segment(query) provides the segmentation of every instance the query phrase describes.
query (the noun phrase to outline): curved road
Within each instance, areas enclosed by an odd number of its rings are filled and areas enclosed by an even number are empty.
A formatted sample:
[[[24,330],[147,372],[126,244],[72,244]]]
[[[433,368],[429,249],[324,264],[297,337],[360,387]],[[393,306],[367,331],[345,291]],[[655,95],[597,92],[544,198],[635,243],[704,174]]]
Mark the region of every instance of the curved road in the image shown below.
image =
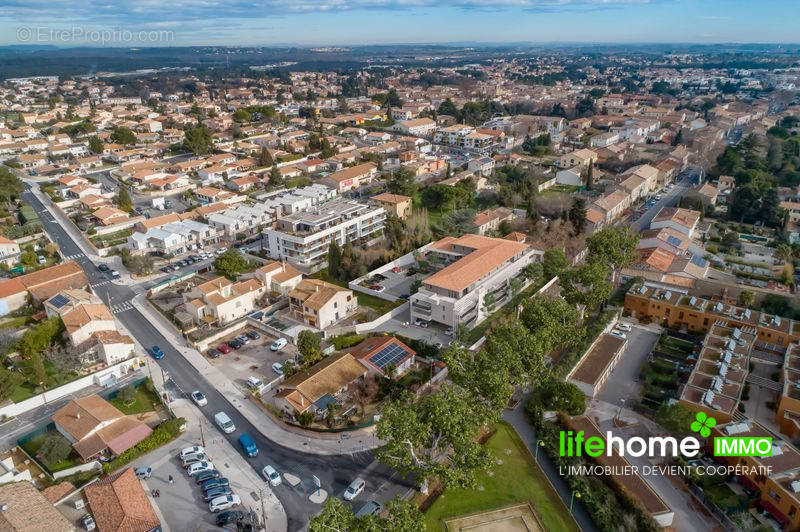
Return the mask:
[[[320,511],[321,507],[309,501],[308,496],[314,489],[312,474],[320,478],[322,487],[332,496],[340,496],[351,481],[359,476],[366,480],[367,486],[354,505],[356,509],[367,500],[374,499],[385,501],[406,491],[414,485],[404,481],[391,469],[375,460],[370,452],[328,456],[306,453],[299,449],[290,449],[277,444],[265,437],[239,413],[238,409],[209,382],[134,308],[120,311],[118,305],[131,301],[136,294],[130,286],[122,286],[112,283],[81,250],[59,223],[53,220],[38,198],[28,190],[22,197],[39,212],[46,231],[59,246],[64,256],[73,258],[85,271],[95,292],[114,310],[115,316],[143,346],[160,345],[166,356],[157,363],[169,376],[171,383],[183,393],[200,390],[208,397],[208,405],[201,409],[208,419],[209,434],[205,438],[225,438],[238,450],[238,437],[245,432],[255,438],[261,452],[257,458],[246,458],[259,475],[264,465],[273,465],[280,473],[289,472],[301,478],[301,484],[294,488],[285,483],[272,489],[286,511],[289,531],[303,530],[311,517]],[[224,434],[216,429],[212,416],[219,411],[225,411],[235,423],[237,430],[231,434]],[[257,494],[243,494],[243,501],[249,497]]]

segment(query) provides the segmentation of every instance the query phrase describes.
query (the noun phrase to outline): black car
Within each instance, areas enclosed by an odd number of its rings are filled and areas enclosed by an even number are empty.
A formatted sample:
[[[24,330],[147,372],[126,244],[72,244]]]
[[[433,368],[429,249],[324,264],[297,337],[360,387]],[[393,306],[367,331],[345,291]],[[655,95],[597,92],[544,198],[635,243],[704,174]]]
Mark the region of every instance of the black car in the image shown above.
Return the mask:
[[[170,273],[172,272],[172,268],[168,266],[163,266],[165,267],[160,268],[160,272],[161,271],[165,273]]]
[[[106,272],[110,271],[110,270],[109,266],[104,263],[102,263],[98,265],[98,270],[102,272]]]
[[[212,489],[220,487],[229,486],[229,479],[222,477],[211,479],[206,481],[201,484],[201,489],[205,492]]]
[[[230,341],[229,340],[228,344],[231,348],[236,349],[237,349],[241,348],[244,344],[237,339],[234,339]]]
[[[254,331],[250,331],[246,333],[246,335],[247,337],[253,340],[257,340],[260,339],[260,335],[258,332]]]
[[[198,474],[194,476],[194,478],[197,484],[201,484],[207,480],[214,479],[220,477],[220,473],[216,470],[208,470]]]
[[[237,521],[243,517],[244,513],[239,510],[230,510],[219,513],[216,518],[216,526],[223,526]]]
[[[204,497],[204,501],[210,501],[218,497],[229,495],[233,493],[229,486],[219,486],[219,487],[211,489],[205,492]]]
[[[215,359],[220,357],[221,356],[221,352],[214,348],[212,348],[208,350],[207,354],[210,358]]]

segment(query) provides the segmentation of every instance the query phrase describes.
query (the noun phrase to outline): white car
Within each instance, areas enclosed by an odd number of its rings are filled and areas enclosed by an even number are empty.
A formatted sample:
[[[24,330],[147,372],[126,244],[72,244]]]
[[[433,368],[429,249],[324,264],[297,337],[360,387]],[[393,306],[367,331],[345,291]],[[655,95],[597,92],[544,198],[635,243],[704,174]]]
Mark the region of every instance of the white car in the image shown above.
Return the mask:
[[[224,432],[228,434],[235,432],[236,428],[233,422],[227,414],[223,412],[218,412],[214,417],[215,421],[219,427]]]
[[[196,453],[188,455],[183,458],[183,467],[187,468],[193,464],[204,461],[208,461],[208,457],[204,453]]]
[[[197,390],[190,394],[193,401],[199,406],[204,406],[208,403],[207,399],[203,393]]]
[[[221,496],[214,499],[209,502],[209,510],[214,513],[215,513],[237,506],[241,503],[239,496],[235,494],[230,494],[232,495]]]
[[[449,336],[453,336],[455,332],[455,328],[453,327],[448,327],[445,333],[445,334]]]
[[[179,454],[179,458],[182,460],[187,456],[193,454],[205,452],[204,447],[200,446],[194,446],[188,447],[183,449]]]
[[[276,362],[272,364],[272,369],[276,374],[281,375],[284,373],[283,364],[279,362]]]
[[[423,328],[427,328],[428,326],[428,321],[423,320],[418,318],[415,322],[416,325],[421,327]]]
[[[366,482],[361,478],[359,477],[352,481],[345,491],[343,497],[347,501],[351,501],[357,497],[364,489]]]
[[[626,339],[626,335],[622,332],[618,330],[615,329],[610,332],[611,335],[621,339]]]
[[[256,390],[260,389],[263,385],[263,381],[260,379],[254,376],[250,376],[247,380],[247,386],[252,389]]]
[[[616,328],[621,331],[628,332],[630,332],[632,329],[631,325],[625,323],[620,322],[616,324]]]
[[[271,486],[277,486],[281,484],[281,477],[274,468],[270,465],[266,465],[262,470],[262,474]]]
[[[288,341],[284,338],[278,338],[272,343],[270,347],[271,351],[278,351],[287,345]]]
[[[187,473],[191,476],[198,474],[205,471],[209,471],[214,469],[213,463],[209,461],[202,461],[191,464],[187,469]]]

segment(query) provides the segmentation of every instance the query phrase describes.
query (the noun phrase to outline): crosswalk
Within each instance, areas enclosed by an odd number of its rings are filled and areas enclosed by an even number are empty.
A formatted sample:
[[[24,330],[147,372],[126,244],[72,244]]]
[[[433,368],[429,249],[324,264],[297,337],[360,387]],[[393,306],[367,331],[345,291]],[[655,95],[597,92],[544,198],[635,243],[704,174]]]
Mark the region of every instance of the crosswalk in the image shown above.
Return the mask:
[[[107,280],[99,282],[89,285],[93,288],[99,287],[107,285],[111,283],[111,280]]]
[[[128,311],[133,310],[133,305],[129,302],[124,302],[119,304],[113,305],[111,308],[113,314],[117,314]]]
[[[76,254],[65,256],[65,259],[70,260],[75,260],[84,256],[82,253],[77,253],[79,254]]]

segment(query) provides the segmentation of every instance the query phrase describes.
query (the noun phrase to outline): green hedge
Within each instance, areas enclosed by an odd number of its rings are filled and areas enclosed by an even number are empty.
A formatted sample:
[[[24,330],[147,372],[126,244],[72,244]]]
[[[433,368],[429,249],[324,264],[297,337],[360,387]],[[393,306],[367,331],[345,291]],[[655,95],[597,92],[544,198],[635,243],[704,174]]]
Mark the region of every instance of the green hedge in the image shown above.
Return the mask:
[[[118,469],[126,465],[137,458],[154,450],[168,443],[176,438],[180,433],[180,429],[187,421],[183,418],[176,418],[165,421],[155,428],[151,434],[135,446],[129,449],[110,462],[103,464],[104,473],[109,473]]]

